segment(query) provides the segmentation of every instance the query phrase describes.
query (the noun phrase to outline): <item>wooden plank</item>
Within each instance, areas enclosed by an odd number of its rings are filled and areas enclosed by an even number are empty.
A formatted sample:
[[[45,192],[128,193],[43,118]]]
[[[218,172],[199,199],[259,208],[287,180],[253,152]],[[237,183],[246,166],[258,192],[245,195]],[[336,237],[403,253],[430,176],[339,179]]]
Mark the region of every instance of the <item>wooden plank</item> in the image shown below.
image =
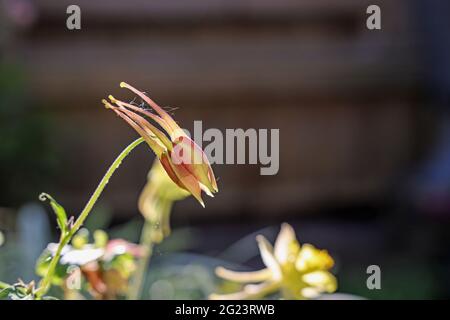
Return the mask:
[[[402,43],[394,44],[388,42],[372,43],[338,40],[320,40],[306,39],[301,36],[276,34],[262,37],[236,36],[209,37],[157,36],[147,37],[143,34],[118,38],[96,37],[83,36],[79,37],[33,41],[24,44],[21,56],[36,98],[43,101],[58,104],[64,101],[68,108],[72,101],[78,108],[80,102],[97,100],[116,88],[120,81],[128,81],[143,89],[150,90],[154,97],[173,103],[184,99],[204,99],[216,103],[237,97],[259,96],[268,101],[273,97],[284,99],[305,95],[314,96],[349,96],[386,94],[411,88],[417,75],[414,57],[403,54],[411,48]]]

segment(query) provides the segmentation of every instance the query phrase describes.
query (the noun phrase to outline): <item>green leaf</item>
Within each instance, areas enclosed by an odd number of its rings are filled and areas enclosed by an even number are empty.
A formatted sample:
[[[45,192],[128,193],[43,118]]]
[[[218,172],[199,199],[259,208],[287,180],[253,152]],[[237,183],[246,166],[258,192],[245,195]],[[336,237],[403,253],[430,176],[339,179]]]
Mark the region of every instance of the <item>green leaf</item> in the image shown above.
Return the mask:
[[[35,299],[35,295],[31,292],[30,292],[25,288],[21,285],[15,284],[17,285],[12,285],[0,291],[0,299],[19,300],[33,300]]]
[[[0,299],[7,299],[11,293],[15,291],[14,287],[12,286],[10,286],[5,288],[1,290],[0,291]]]
[[[60,204],[56,202],[56,200],[48,194],[44,193],[40,193],[42,194],[38,198],[42,201],[50,200],[50,204],[56,215],[58,225],[61,230],[62,234],[65,234],[67,231],[67,215],[65,210]]]

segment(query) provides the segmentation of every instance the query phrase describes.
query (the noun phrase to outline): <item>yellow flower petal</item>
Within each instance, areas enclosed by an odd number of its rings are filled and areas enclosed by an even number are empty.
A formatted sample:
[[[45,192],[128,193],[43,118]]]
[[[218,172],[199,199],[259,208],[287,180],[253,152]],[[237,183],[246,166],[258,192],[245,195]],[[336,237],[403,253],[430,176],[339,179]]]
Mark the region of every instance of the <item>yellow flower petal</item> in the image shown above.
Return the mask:
[[[259,284],[253,285],[247,285],[243,287],[243,290],[235,293],[227,294],[211,294],[209,297],[210,300],[240,300],[259,299],[264,297],[275,292],[279,287],[279,283],[273,282],[264,282]]]
[[[296,265],[297,270],[304,272],[315,270],[326,270],[331,268],[334,264],[333,260],[326,250],[320,250],[309,244],[304,244],[301,248],[297,258]]]
[[[292,243],[298,243],[293,229],[288,223],[282,223],[281,230],[275,242],[274,249],[274,253],[275,257],[280,264],[284,264],[288,262],[290,254],[290,248]],[[295,259],[295,255],[293,258]]]
[[[302,280],[310,286],[315,288],[322,292],[326,292],[331,293],[337,290],[337,281],[335,277],[329,272],[325,271],[316,271],[303,275]]]
[[[271,272],[268,268],[257,271],[251,272],[240,272],[232,271],[222,267],[218,267],[216,270],[216,274],[220,277],[226,280],[237,282],[245,283],[254,282],[259,282],[267,280],[271,277]]]
[[[260,235],[259,234],[256,238],[259,248],[261,256],[262,259],[265,265],[269,268],[272,273],[272,275],[273,279],[278,280],[276,281],[281,280],[282,276],[281,269],[274,255],[273,254],[273,249],[271,245],[264,236]]]
[[[300,295],[300,299],[313,299],[317,298],[320,294],[320,293],[316,288],[308,287],[306,288],[301,289]]]

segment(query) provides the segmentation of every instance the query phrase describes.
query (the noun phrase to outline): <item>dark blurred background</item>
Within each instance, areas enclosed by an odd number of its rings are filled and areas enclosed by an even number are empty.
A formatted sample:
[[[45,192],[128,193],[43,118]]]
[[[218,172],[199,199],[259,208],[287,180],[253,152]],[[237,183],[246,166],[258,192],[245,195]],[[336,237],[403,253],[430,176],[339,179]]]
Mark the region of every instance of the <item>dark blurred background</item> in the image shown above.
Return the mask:
[[[50,192],[72,214],[78,213],[113,159],[137,135],[99,102],[110,93],[118,97],[130,97],[117,85],[124,80],[149,93],[162,106],[177,107],[175,119],[190,130],[194,120],[203,120],[203,128],[280,128],[280,172],[275,176],[259,176],[259,166],[235,165],[214,165],[221,192],[213,199],[208,199],[204,210],[192,198],[176,205],[172,218],[174,238],[160,254],[178,250],[258,267],[254,234],[261,231],[273,239],[282,221],[293,223],[301,242],[309,242],[329,250],[336,259],[340,291],[372,298],[450,298],[450,237],[448,231],[450,220],[450,5],[449,1],[281,0],[211,0],[97,1],[0,0],[0,228],[6,241],[0,249],[0,279],[12,281],[23,274],[33,278],[31,262],[48,240],[56,241],[56,228],[48,208],[36,203],[40,191]],[[142,146],[129,157],[114,176],[87,225],[106,228],[136,242],[142,220],[135,205],[154,157],[147,147]],[[366,289],[366,268],[375,263],[382,269],[382,291]],[[372,3],[381,7],[382,30],[366,29],[366,7]],[[81,9],[81,30],[66,29],[66,7],[77,3]]]

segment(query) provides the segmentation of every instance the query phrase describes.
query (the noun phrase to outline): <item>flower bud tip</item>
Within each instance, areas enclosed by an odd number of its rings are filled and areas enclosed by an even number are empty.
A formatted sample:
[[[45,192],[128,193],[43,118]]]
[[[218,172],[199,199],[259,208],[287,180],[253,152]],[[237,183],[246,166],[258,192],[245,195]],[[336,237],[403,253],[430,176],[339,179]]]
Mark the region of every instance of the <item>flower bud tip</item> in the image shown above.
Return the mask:
[[[109,109],[113,107],[111,105],[107,100],[103,99],[101,100],[104,105],[106,109]]]

